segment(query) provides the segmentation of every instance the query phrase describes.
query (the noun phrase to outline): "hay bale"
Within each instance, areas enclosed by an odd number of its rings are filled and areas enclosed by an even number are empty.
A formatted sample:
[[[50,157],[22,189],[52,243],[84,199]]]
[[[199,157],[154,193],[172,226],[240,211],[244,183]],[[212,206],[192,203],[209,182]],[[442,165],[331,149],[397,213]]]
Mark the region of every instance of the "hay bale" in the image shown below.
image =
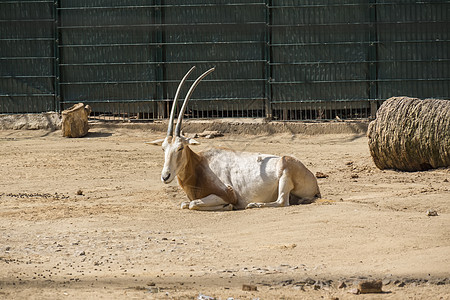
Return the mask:
[[[64,137],[70,137],[74,138],[81,137],[85,136],[88,132],[88,119],[91,109],[89,105],[84,106],[83,102],[74,105],[68,109],[62,112],[62,133]]]
[[[384,102],[378,111],[376,119],[370,123],[368,129],[369,149],[376,166],[381,169],[396,169],[406,171],[417,171],[450,166],[450,101],[433,99],[420,100],[416,98],[400,97],[392,97]]]

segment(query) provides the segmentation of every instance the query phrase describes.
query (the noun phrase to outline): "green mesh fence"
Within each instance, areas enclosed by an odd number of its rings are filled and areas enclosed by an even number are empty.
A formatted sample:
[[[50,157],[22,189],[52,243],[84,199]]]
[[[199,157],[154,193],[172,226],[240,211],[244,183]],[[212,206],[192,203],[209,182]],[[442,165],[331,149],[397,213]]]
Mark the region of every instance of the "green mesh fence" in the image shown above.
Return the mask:
[[[199,73],[213,66],[217,69],[201,83],[195,92],[186,112],[186,118],[265,117],[276,120],[305,120],[356,119],[373,117],[382,101],[392,96],[408,95],[413,97],[450,99],[450,73],[450,3],[446,1],[421,1],[295,0],[259,1],[191,0],[187,1],[163,0],[62,0],[58,1],[0,1],[0,113],[59,111],[79,102],[90,104],[93,110],[92,117],[105,119],[152,120],[167,117],[178,82],[193,64],[198,68],[184,87],[183,94]]]

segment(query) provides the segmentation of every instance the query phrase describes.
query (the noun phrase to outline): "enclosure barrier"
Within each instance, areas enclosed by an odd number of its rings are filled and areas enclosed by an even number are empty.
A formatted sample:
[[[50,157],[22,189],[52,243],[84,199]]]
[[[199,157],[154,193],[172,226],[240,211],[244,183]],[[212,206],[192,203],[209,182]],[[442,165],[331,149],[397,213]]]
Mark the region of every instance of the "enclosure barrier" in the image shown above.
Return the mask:
[[[167,118],[178,81],[193,64],[197,66],[196,75],[215,65],[216,71],[198,87],[186,112],[186,118],[261,117],[277,120],[307,120],[356,119],[373,117],[382,101],[392,96],[403,95],[420,98],[450,99],[450,3],[446,1],[308,0],[186,1],[164,0],[68,0],[34,1],[0,1],[0,113],[31,113],[49,111],[61,111],[79,102],[89,104],[93,109],[92,117],[108,120],[151,120]]]

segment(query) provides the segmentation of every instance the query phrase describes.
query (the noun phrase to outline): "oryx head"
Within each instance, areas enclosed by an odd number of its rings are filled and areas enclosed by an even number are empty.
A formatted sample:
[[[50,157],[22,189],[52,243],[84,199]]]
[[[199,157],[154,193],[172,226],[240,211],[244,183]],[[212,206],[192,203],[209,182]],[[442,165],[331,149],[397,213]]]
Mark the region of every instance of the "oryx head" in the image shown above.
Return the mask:
[[[185,75],[182,79],[178,87],[175,95],[169,120],[168,129],[166,137],[163,139],[150,142],[150,144],[159,145],[162,143],[162,148],[164,152],[164,156],[165,160],[161,175],[161,180],[165,183],[170,183],[175,178],[179,171],[186,163],[185,151],[184,150],[186,145],[193,144],[199,144],[195,140],[187,138],[181,135],[181,127],[183,116],[189,100],[194,90],[202,79],[215,70],[215,68],[212,68],[205,72],[196,79],[188,91],[182,106],[180,110],[175,128],[175,136],[173,131],[175,110],[176,110],[176,105],[181,88],[189,75],[196,67],[192,67]]]

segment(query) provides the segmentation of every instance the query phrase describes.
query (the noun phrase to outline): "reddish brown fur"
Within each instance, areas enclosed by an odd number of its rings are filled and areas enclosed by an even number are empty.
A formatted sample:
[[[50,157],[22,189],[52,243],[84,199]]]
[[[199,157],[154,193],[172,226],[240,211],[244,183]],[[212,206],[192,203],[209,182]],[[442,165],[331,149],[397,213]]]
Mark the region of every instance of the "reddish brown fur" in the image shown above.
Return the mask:
[[[184,161],[187,162],[183,169],[180,170],[178,174],[178,181],[190,200],[200,199],[212,194],[214,194],[221,198],[226,202],[230,204],[237,204],[238,200],[231,186],[226,186],[212,171],[209,167],[204,157],[194,152],[186,145],[183,155],[185,155]]]

